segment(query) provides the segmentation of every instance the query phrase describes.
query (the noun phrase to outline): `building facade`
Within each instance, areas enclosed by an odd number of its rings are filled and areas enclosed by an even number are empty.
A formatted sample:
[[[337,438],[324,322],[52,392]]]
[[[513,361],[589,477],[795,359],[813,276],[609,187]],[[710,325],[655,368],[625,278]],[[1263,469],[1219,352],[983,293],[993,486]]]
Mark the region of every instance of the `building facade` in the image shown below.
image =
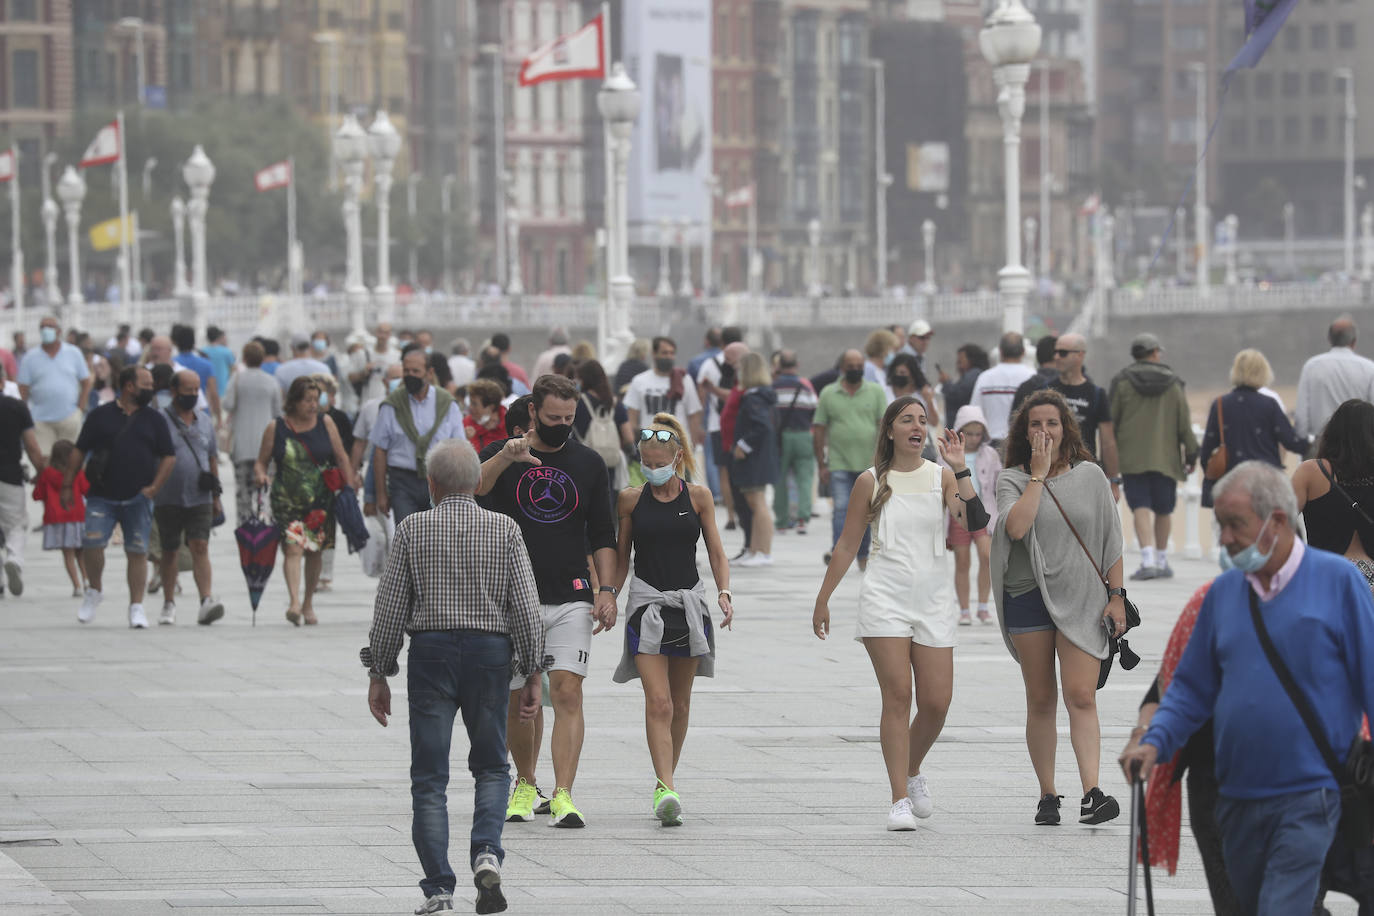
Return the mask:
[[[8,0],[0,12],[0,57],[4,65],[0,72],[0,129],[19,148],[21,173],[26,183],[32,181],[42,167],[42,159],[59,134],[65,135],[69,130],[74,100],[71,3],[67,0],[40,3],[35,0]]]

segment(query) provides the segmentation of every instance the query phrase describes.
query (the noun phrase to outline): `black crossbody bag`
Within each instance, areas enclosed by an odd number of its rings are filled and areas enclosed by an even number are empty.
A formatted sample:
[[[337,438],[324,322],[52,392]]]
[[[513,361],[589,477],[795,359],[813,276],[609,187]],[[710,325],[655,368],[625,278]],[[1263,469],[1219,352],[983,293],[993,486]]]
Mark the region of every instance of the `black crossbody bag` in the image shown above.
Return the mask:
[[[87,457],[84,469],[88,481],[92,487],[103,487],[104,478],[111,457],[126,432],[132,427],[134,418],[137,414],[138,410],[131,414],[127,414],[123,425],[108,448],[92,450]]]

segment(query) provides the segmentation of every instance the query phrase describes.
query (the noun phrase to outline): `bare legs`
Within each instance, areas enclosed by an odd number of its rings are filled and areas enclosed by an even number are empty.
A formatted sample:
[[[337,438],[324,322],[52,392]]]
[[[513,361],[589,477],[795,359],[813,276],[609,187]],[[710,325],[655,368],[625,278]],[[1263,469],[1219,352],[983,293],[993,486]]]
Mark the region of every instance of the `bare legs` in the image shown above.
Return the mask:
[[[966,611],[969,607],[970,585],[969,579],[971,564],[971,551],[969,545],[954,545],[952,548],[955,560],[955,588],[957,601],[961,611]]]
[[[1059,662],[1059,677],[1062,682],[1065,705],[1069,713],[1070,731],[1084,794],[1099,783],[1100,733],[1095,698],[1100,662],[1074,645],[1053,629],[1011,636],[1020,660],[1027,701],[1026,742],[1042,795],[1055,794],[1056,714],[1057,707],[1056,654]]]
[[[84,557],[83,553],[76,548],[62,548],[63,557],[66,570],[72,583],[74,590],[80,590],[85,585],[86,575]]]
[[[658,781],[670,789],[675,789],[673,775],[682,750],[688,725],[692,684],[700,660],[693,658],[671,658],[666,656],[638,654],[635,658],[645,695],[645,713],[646,735],[651,758]]]
[[[551,746],[555,779],[555,788],[572,789],[583,743],[585,726],[582,705],[582,676],[566,671],[549,671],[551,700],[555,713],[552,731]],[[532,758],[537,759],[539,747],[535,746]]]
[[[126,552],[127,568],[126,576],[129,590],[131,604],[142,604],[145,594],[147,575],[147,558],[145,554]],[[84,548],[85,567],[90,587],[98,592],[102,591],[103,572],[105,564],[104,548]]]
[[[1172,528],[1172,514],[1157,514],[1147,508],[1139,508],[1132,511],[1134,529],[1138,544],[1142,549],[1148,547],[1167,550]]]
[[[771,555],[771,547],[774,531],[771,511],[765,496],[765,490],[761,488],[746,493],[745,497],[753,514],[750,547],[755,554]]]
[[[304,622],[312,625],[318,622],[312,607],[313,596],[317,586],[321,568],[322,560],[320,552],[316,551],[307,552],[298,544],[284,544],[284,559],[283,570],[289,596],[289,606],[286,613],[288,620],[295,623],[297,617],[303,618]],[[302,564],[304,568],[304,598],[301,597],[301,578]]]
[[[942,730],[952,698],[953,670],[953,649],[921,646],[904,637],[864,638],[878,680],[882,697],[880,740],[894,803],[907,796],[907,779],[918,774],[924,759]],[[908,722],[913,694],[913,673],[917,708],[916,716]]]

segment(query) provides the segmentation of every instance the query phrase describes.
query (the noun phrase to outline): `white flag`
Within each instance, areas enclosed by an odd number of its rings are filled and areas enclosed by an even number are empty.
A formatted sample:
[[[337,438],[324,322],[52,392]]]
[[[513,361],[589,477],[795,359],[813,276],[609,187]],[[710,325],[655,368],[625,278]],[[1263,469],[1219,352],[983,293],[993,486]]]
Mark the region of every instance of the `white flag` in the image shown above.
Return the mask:
[[[116,120],[112,121],[100,129],[84,153],[78,167],[83,168],[117,162],[119,158],[121,141]]]
[[[544,81],[592,78],[604,78],[607,72],[603,40],[603,17],[599,15],[570,35],[560,36],[537,50],[524,60],[519,71],[519,85],[525,87]]]
[[[267,191],[288,186],[292,180],[290,161],[282,161],[264,168],[255,174],[255,187],[260,192]]]
[[[10,181],[15,177],[16,165],[16,157],[14,151],[11,149],[0,152],[0,183]]]
[[[724,203],[727,208],[733,208],[749,206],[753,203],[754,195],[754,186],[750,184],[727,193],[724,199]]]

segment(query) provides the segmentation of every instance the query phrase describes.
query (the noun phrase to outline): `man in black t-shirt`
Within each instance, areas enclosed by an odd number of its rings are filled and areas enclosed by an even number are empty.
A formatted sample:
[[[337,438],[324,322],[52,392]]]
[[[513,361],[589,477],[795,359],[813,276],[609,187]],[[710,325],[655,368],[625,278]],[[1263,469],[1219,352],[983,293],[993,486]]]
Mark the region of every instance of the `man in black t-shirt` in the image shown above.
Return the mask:
[[[1051,381],[1048,387],[1064,396],[1078,423],[1084,444],[1104,470],[1110,480],[1114,499],[1119,497],[1119,464],[1109,399],[1105,391],[1094,383],[1084,372],[1086,352],[1086,339],[1080,334],[1065,334],[1058,338],[1054,355],[1058,378]]]
[[[483,462],[480,488],[486,507],[512,517],[521,527],[539,591],[546,649],[540,667],[549,673],[551,699],[555,714],[551,743],[556,789],[549,806],[553,826],[582,827],[585,820],[570,800],[583,738],[582,683],[587,673],[591,636],[616,624],[616,589],[604,584],[594,595],[586,550],[591,549],[599,583],[615,581],[615,530],[604,462],[594,451],[570,439],[578,402],[578,390],[565,377],[548,375],[537,380],[532,393],[531,428],[522,436],[508,439],[499,452]],[[533,722],[508,724],[508,742],[519,777],[506,816],[511,821],[532,821],[536,795],[535,770],[539,749]],[[524,684],[511,684],[514,693]]]
[[[45,459],[39,448],[31,414],[24,402],[16,398],[0,395],[0,556],[9,590],[15,597],[23,593],[23,557],[28,528],[27,502],[21,460],[23,453],[27,453],[36,470],[43,471]],[[4,368],[0,368],[1,381]]]
[[[155,496],[171,474],[176,462],[169,424],[162,414],[150,407],[154,392],[151,372],[144,367],[128,366],[118,376],[118,398],[87,413],[72,460],[65,472],[62,499],[65,504],[71,500],[72,481],[89,455],[93,464],[86,469],[90,485],[86,506],[84,556],[89,585],[78,614],[78,622],[89,624],[101,600],[105,548],[117,522],[121,528],[127,560],[127,580],[130,594],[129,627],[146,628],[148,624],[142,604],[146,585],[148,548]]]

